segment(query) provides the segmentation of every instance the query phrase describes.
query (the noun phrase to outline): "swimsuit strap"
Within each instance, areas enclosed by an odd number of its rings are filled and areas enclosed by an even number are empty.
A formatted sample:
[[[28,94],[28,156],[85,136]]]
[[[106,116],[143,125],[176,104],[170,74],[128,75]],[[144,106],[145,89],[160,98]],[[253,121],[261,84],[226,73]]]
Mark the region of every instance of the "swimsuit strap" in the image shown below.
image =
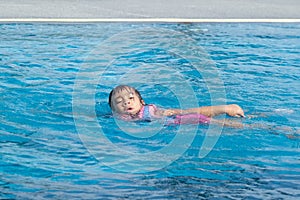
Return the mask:
[[[146,105],[145,104],[144,109],[142,117],[142,120],[149,121],[151,121],[151,115],[149,110],[150,106],[151,105]]]

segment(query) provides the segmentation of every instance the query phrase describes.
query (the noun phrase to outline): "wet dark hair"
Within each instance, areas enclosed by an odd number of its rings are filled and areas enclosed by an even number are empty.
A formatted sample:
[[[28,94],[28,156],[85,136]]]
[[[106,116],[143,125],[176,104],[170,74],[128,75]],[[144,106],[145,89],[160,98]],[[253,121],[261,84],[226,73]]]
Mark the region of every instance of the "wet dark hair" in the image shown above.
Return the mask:
[[[111,109],[112,109],[112,102],[111,102],[113,94],[115,94],[115,93],[123,90],[127,90],[131,89],[134,90],[134,91],[137,95],[138,96],[140,101],[142,101],[143,100],[139,92],[139,91],[132,87],[127,85],[120,85],[116,87],[110,92],[109,96],[109,100],[108,102]]]

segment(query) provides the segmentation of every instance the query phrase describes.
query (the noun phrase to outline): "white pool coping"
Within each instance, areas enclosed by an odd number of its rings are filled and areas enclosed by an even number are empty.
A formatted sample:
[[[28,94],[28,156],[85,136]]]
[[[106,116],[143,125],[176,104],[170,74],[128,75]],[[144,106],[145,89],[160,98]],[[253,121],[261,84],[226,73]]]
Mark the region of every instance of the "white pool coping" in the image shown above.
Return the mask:
[[[254,0],[250,1],[242,0],[153,0],[67,0],[53,0],[49,1],[37,0],[9,0],[5,1],[0,1],[0,22],[96,22],[300,22],[300,0]]]
[[[1,23],[28,22],[28,23],[32,22],[49,23],[87,23],[108,22],[106,23],[113,22],[120,23],[122,22],[127,23],[125,22],[149,23],[153,22],[162,23],[218,23],[300,23],[300,19],[199,19],[177,18],[89,18],[85,19],[79,18],[12,18],[2,19],[0,18]]]

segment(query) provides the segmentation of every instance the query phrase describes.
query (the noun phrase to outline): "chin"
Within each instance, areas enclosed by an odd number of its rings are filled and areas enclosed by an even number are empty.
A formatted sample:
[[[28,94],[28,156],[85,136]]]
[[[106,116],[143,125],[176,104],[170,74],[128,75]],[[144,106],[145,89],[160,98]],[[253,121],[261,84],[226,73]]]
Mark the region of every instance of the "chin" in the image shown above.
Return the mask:
[[[129,111],[131,112],[126,112],[132,115],[135,115],[139,112],[135,111]]]

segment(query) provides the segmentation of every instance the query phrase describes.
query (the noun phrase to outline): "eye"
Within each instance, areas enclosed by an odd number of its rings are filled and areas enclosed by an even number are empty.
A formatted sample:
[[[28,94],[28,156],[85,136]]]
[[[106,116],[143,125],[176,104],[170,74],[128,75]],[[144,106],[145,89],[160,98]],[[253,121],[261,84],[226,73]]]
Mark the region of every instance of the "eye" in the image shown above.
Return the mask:
[[[122,103],[122,99],[120,98],[119,98],[115,100],[115,103],[118,104]]]
[[[134,99],[134,94],[132,93],[129,94],[129,99],[132,99],[130,100]]]

